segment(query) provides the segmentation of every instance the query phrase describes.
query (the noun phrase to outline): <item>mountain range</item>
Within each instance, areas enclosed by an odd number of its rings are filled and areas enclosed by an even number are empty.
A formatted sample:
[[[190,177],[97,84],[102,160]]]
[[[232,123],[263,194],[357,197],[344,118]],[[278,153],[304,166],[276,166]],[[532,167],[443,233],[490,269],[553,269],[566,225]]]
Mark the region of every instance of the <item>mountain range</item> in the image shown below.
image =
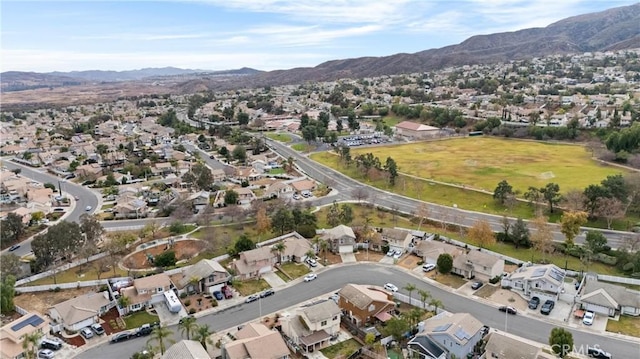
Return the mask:
[[[381,57],[364,57],[329,61],[314,67],[298,68],[265,72],[247,68],[223,71],[187,70],[172,67],[162,68],[152,68],[128,71],[84,71],[43,73],[15,72],[0,73],[3,92],[40,87],[53,87],[83,84],[90,82],[132,81],[157,78],[174,78],[181,90],[226,88],[292,84],[310,81],[328,81],[343,78],[358,78],[430,71],[452,66],[499,62],[558,54],[579,53],[640,48],[640,3],[595,13],[585,14],[564,19],[542,28],[530,28],[517,31],[473,36],[459,44],[408,54],[404,53]],[[222,76],[226,81],[219,81]]]

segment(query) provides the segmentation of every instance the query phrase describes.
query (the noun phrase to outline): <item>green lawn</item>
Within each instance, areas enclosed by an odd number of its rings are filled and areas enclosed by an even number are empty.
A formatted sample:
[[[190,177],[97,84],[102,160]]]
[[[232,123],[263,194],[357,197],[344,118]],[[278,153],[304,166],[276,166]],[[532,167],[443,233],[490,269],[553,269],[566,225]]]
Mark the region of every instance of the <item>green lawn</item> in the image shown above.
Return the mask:
[[[142,310],[129,315],[123,318],[126,324],[127,329],[134,329],[139,327],[144,324],[149,324],[160,320],[157,315],[153,315],[148,313],[144,310]]]
[[[287,134],[277,133],[267,133],[266,136],[271,139],[281,142],[287,143],[292,141],[292,137]]]
[[[404,119],[394,116],[386,116],[382,118],[383,123],[388,126],[391,127],[392,127],[403,121]]]
[[[285,263],[280,266],[283,271],[285,272],[293,279],[301,277],[309,273],[309,268],[305,265],[301,263]]]
[[[306,143],[297,143],[293,145],[292,144],[291,148],[299,152],[307,152],[310,150],[311,146]]]
[[[109,203],[111,204],[104,204],[101,208],[101,210],[105,210],[111,208],[112,208],[116,205],[113,203]]]
[[[257,293],[269,288],[270,288],[269,284],[263,279],[252,279],[254,280],[238,281],[234,282],[233,287],[243,296],[247,296],[251,294]]]
[[[47,277],[25,284],[25,286],[30,286],[60,283],[69,283],[81,281],[96,280],[98,279],[96,270],[93,267],[90,261],[89,265],[84,265],[72,268],[57,274],[55,278],[52,276]],[[129,276],[127,272],[118,267],[117,266],[115,277],[124,277]],[[104,279],[114,277],[113,268],[107,272],[103,272],[100,279]]]
[[[618,321],[608,319],[606,330],[613,333],[619,333],[627,335],[636,337],[640,337],[640,317],[623,316],[621,315]]]
[[[354,339],[350,339],[345,341],[344,341],[323,349],[320,351],[323,355],[330,359],[338,357],[347,357],[356,351],[362,346]]]
[[[284,174],[285,172],[286,171],[282,168],[273,168],[268,171],[268,174],[276,175],[280,174]]]

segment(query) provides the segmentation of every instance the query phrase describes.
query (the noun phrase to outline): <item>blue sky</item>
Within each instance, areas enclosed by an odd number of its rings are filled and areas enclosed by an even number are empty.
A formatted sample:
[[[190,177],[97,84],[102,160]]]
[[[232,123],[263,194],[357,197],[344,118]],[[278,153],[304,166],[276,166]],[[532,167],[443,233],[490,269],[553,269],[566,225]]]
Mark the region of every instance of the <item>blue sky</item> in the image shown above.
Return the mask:
[[[532,27],[543,27],[566,17],[637,3],[639,0],[560,0],[546,1],[490,0],[298,0],[214,0],[172,1],[45,1],[3,0],[0,6],[1,20],[0,71],[22,71],[123,70],[171,66],[195,69],[220,70],[248,67],[263,70],[285,69],[317,65],[328,60],[367,56],[381,56],[399,53],[411,53],[458,43],[473,35],[516,30]]]

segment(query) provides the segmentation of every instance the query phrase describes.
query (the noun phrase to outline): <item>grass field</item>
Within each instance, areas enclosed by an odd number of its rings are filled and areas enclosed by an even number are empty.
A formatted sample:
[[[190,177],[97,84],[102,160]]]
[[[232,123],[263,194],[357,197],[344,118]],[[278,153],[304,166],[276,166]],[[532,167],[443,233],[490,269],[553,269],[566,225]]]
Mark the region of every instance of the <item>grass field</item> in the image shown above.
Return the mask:
[[[619,333],[631,336],[640,337],[640,318],[627,316],[620,316],[618,321],[610,319],[607,321],[606,331],[614,333]]]
[[[562,193],[572,189],[583,189],[589,185],[598,183],[609,175],[622,173],[621,169],[600,164],[591,159],[591,155],[583,146],[544,143],[538,142],[481,137],[453,139],[444,141],[424,142],[392,146],[352,149],[352,157],[369,152],[380,158],[382,162],[389,156],[396,160],[401,172],[416,176],[454,184],[459,184],[492,192],[501,180],[507,179],[514,189],[524,193],[530,186],[541,187],[550,182],[558,183]]]
[[[267,133],[266,136],[271,139],[281,142],[287,143],[292,141],[291,136],[287,135],[288,134],[276,133]]]

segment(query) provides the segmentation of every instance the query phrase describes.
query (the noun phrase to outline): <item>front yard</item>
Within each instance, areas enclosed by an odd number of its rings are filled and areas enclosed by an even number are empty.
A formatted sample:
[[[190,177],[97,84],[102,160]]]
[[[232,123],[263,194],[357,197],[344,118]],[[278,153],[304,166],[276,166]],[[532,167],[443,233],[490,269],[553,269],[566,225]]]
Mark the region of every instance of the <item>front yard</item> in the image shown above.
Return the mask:
[[[606,330],[613,333],[618,333],[622,334],[636,337],[640,337],[640,317],[620,316],[619,320],[617,321],[609,319],[607,323]]]
[[[328,347],[321,350],[321,353],[325,356],[330,359],[338,357],[347,357],[357,351],[361,346],[355,339],[351,339],[344,341]]]
[[[150,324],[159,321],[158,316],[150,314],[144,310],[142,310],[129,315],[128,315],[123,318],[126,324],[126,329],[134,329],[139,327],[144,324]]]
[[[270,288],[269,284],[263,279],[251,279],[253,280],[239,281],[233,283],[233,287],[243,296],[247,296],[251,294],[257,293],[269,288]]]
[[[310,272],[309,268],[305,265],[301,263],[285,263],[280,266],[281,271],[285,272],[291,279],[295,279],[304,276]],[[283,279],[288,282],[289,280],[285,274]]]
[[[466,283],[466,281],[461,277],[456,275],[450,274],[444,274],[438,273],[432,276],[431,277],[431,278],[442,284],[452,287],[452,288],[456,289],[460,287]]]

